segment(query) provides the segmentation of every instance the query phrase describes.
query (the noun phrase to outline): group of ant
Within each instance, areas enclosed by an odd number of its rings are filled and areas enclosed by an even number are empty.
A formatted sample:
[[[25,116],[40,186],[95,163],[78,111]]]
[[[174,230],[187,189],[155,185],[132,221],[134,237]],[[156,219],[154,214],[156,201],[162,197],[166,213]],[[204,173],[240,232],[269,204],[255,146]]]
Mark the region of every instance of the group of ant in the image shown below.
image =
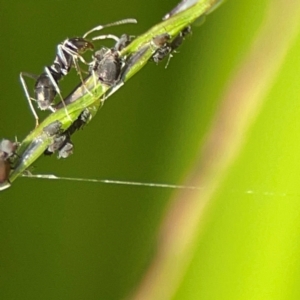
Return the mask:
[[[93,32],[98,31],[108,27],[131,23],[137,23],[136,19],[126,19],[116,22],[98,26],[88,31],[81,37],[68,38],[57,46],[57,54],[52,65],[44,67],[44,73],[37,75],[25,72],[20,72],[20,79],[31,110],[36,121],[36,128],[39,124],[39,119],[32,102],[36,102],[39,109],[54,112],[63,106],[68,114],[67,108],[58,85],[59,81],[70,72],[71,68],[75,68],[84,87],[84,81],[82,77],[79,61],[88,66],[88,73],[96,77],[101,83],[110,87],[114,86],[122,80],[122,75],[128,66],[125,58],[120,58],[120,51],[128,45],[129,45],[133,37],[124,33],[120,38],[111,34],[97,36],[88,41],[87,36]],[[85,109],[66,131],[61,132],[61,124],[58,120],[43,128],[44,133],[51,136],[55,136],[53,144],[48,147],[44,153],[50,155],[57,151],[58,153],[58,158],[67,158],[73,151],[73,145],[70,138],[73,133],[84,126],[90,117],[89,109]],[[157,45],[157,49],[152,56],[152,61],[157,63],[170,54],[181,45],[186,35],[190,33],[190,26],[182,30],[172,41],[170,35],[165,33],[153,38],[153,42]],[[8,179],[19,143],[4,139],[0,143],[0,184],[5,183],[9,183]],[[116,41],[115,45],[111,48],[103,47],[94,53],[92,62],[86,62],[82,55],[88,50],[94,50],[93,40],[112,39]],[[24,77],[28,77],[35,80],[34,91],[35,98],[30,96]],[[53,103],[57,94],[61,101],[57,104]]]

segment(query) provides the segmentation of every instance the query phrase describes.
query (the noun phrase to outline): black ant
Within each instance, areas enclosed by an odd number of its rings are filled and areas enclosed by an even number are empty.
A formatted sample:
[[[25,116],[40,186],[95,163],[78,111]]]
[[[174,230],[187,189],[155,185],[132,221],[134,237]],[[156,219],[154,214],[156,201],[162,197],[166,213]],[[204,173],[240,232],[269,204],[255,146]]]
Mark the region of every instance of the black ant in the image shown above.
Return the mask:
[[[117,22],[97,26],[85,33],[82,37],[78,37],[67,39],[57,46],[57,54],[53,64],[50,66],[46,66],[43,73],[40,76],[29,73],[23,72],[20,73],[20,78],[24,91],[32,112],[36,120],[36,127],[39,124],[38,117],[32,103],[32,100],[37,102],[38,106],[41,110],[45,110],[49,109],[53,112],[56,110],[52,106],[55,96],[58,94],[64,106],[65,106],[64,101],[58,86],[58,81],[62,79],[62,77],[67,75],[72,67],[75,67],[83,83],[78,63],[78,60],[86,64],[87,64],[82,56],[81,56],[85,51],[94,49],[93,43],[85,38],[92,32],[101,30],[104,28],[130,23],[137,23],[136,19],[125,19]],[[34,89],[35,94],[35,98],[31,97],[24,79],[24,76],[32,78],[36,81]],[[117,38],[114,36],[109,34],[92,38],[92,40],[111,38]]]

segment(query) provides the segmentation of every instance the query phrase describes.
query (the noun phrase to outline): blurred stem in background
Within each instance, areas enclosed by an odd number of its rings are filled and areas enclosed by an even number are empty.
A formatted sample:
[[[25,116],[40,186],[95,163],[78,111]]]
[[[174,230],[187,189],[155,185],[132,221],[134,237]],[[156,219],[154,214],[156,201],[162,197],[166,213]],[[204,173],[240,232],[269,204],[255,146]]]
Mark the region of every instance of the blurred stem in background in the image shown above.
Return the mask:
[[[197,191],[183,190],[177,195],[169,208],[162,225],[156,253],[140,285],[131,299],[147,299],[164,300],[172,298],[180,286],[194,254],[197,240],[203,226],[204,217],[215,193],[219,188],[227,173],[229,168],[237,158],[246,140],[248,130],[259,113],[263,103],[274,82],[290,48],[299,32],[300,22],[299,16],[300,10],[300,2],[296,0],[278,0],[269,2],[269,6],[266,11],[264,20],[259,31],[252,44],[252,48],[230,80],[222,98],[220,108],[216,113],[214,121],[208,133],[204,146],[199,152],[198,159],[189,177],[186,181],[186,185],[201,186],[203,190]]]

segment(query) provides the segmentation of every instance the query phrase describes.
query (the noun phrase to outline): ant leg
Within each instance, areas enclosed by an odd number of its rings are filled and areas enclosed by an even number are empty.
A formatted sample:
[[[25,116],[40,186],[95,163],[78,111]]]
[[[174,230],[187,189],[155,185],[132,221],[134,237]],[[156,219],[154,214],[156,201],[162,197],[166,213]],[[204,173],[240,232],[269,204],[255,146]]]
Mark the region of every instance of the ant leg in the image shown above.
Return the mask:
[[[115,26],[117,26],[123,24],[130,24],[128,23],[136,24],[138,20],[130,18],[129,19],[125,19],[111,23],[103,25],[100,25],[93,28],[87,32],[83,35],[83,38],[85,38],[91,33],[95,31],[99,31],[103,29],[104,28]]]
[[[78,63],[78,61],[77,57],[73,57],[73,60],[74,66],[82,84],[82,86],[89,95],[93,96],[93,94],[87,87],[84,81],[82,76],[82,72]]]
[[[97,78],[96,74],[94,70],[92,70],[91,74],[93,77],[94,86],[96,86],[97,82]]]
[[[105,100],[107,99],[106,92],[106,91],[110,89],[108,86],[104,85],[103,86],[102,88],[106,90],[103,90],[103,95],[100,100],[101,106],[103,105]],[[95,71],[93,70],[92,69],[91,74],[93,81],[94,86],[96,86],[98,82],[98,78]]]
[[[168,59],[166,65],[165,64],[165,68],[166,70],[168,66],[172,57],[173,57],[172,53],[169,53]]]
[[[63,51],[67,51],[65,52],[69,53],[67,50],[69,50],[65,47],[62,46],[64,45],[59,44],[57,47],[57,55],[62,61],[63,65],[68,66],[68,63],[65,56]],[[69,54],[73,55],[73,53],[71,53]]]
[[[85,91],[92,95],[92,94],[87,88],[85,84],[82,76],[82,72],[78,63],[78,59],[80,59],[80,61],[87,65],[91,65],[85,61],[83,57],[76,52],[68,48],[63,45],[58,45],[57,50],[58,48],[58,55],[65,65],[68,65],[64,52],[65,52],[72,56],[74,66],[76,70],[82,84],[85,89]]]
[[[50,112],[55,112],[56,110],[51,106],[49,106],[48,109],[52,111]]]
[[[101,107],[103,105],[105,100],[106,100],[107,96],[106,98],[106,91],[109,90],[109,87],[105,85],[102,86],[103,91],[103,95],[100,100]],[[93,77],[93,83],[95,87],[98,83],[98,78],[95,71],[93,69],[91,72],[92,79]]]
[[[53,85],[57,94],[58,94],[65,109],[66,114],[70,120],[71,121],[73,121],[69,114],[65,103],[61,94],[61,92],[57,84],[57,83],[53,77],[48,67],[45,67],[45,71],[49,77],[51,81],[51,82]],[[53,112],[55,112],[55,108],[54,110],[50,105],[49,109]]]
[[[32,103],[33,98],[29,95],[28,88],[25,81],[24,76],[26,76],[28,77],[36,80],[38,77],[38,76],[28,73],[24,72],[21,72],[19,76],[20,76],[20,80],[27,99],[32,113],[36,121],[36,124],[35,126],[36,128],[39,124],[39,119],[37,114]]]
[[[63,45],[58,45],[57,50],[58,48],[58,55],[65,65],[68,65],[64,52],[67,53],[72,56],[74,66],[80,78],[80,80],[83,86],[87,92],[91,95],[92,95],[90,91],[86,88],[82,75],[82,72],[78,63],[78,59],[82,62],[87,65],[90,65],[90,63],[87,63],[82,56],[77,53],[78,52],[73,51],[67,47],[66,47]]]

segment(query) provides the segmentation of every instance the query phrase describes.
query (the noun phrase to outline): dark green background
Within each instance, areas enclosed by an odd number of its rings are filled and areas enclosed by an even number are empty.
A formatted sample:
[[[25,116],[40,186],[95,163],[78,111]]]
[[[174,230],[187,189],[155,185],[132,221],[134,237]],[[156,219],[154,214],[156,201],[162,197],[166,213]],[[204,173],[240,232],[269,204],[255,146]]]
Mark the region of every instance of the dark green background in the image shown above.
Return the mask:
[[[0,299],[123,299],[138,283],[154,251],[158,226],[173,191],[168,189],[29,179],[21,178],[0,195]],[[75,151],[71,158],[58,160],[54,157],[43,157],[35,163],[35,173],[47,173],[63,176],[180,184],[192,165],[218,104],[222,91],[234,69],[247,52],[262,19],[267,1],[246,0],[227,2],[211,15],[201,27],[194,27],[192,34],[171,60],[167,70],[164,62],[159,65],[149,64],[108,100],[88,127],[74,135]],[[251,240],[245,242],[257,211],[267,210],[271,202],[277,203],[279,212],[282,204],[291,206],[291,212],[298,212],[299,189],[297,183],[299,164],[294,150],[299,139],[298,123],[299,85],[296,79],[300,71],[299,41],[292,53],[286,73],[278,82],[263,115],[251,134],[248,147],[228,178],[227,190],[221,191],[204,239],[200,241],[198,254],[176,299],[236,299],[248,299],[241,291],[249,281],[242,282],[242,275],[254,264],[244,259],[249,255]],[[155,24],[175,5],[177,1],[101,1],[73,1],[69,0],[51,1],[1,1],[0,8],[0,71],[1,96],[0,113],[0,137],[22,140],[35,124],[19,81],[20,70],[40,74],[44,66],[52,63],[56,52],[56,45],[66,38],[82,34],[94,26],[130,17],[138,18],[138,25],[126,25],[103,31],[118,34],[125,32],[138,36]],[[61,83],[63,94],[67,95],[79,81],[73,73]],[[280,157],[291,159],[283,166],[278,164],[276,149],[278,142],[282,145]],[[289,193],[294,197],[267,197],[263,194],[268,191]],[[296,113],[292,128],[283,127]],[[280,299],[299,299],[295,290],[295,298],[286,294]],[[262,247],[252,248],[252,255],[261,252]],[[249,188],[257,192],[251,197],[245,193]],[[276,299],[271,297],[252,298],[249,286],[249,299]],[[293,182],[283,180],[291,171]],[[299,256],[295,254],[292,260],[294,265],[298,264]],[[234,268],[241,262],[245,264],[245,269]],[[263,225],[258,221],[253,227],[257,229]],[[285,135],[293,129],[290,139]],[[298,244],[292,244],[293,249],[299,249]],[[297,231],[300,222],[295,219]],[[285,214],[290,220],[290,211]],[[299,274],[291,278],[296,281]],[[104,43],[96,42],[99,47]]]

